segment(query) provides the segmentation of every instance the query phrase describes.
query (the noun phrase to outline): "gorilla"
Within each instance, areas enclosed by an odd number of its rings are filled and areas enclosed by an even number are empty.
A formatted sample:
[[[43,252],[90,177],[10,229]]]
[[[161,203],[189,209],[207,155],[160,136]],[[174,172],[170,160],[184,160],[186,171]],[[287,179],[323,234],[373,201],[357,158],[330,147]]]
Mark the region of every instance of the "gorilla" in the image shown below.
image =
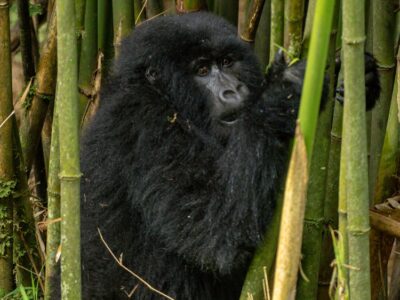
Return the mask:
[[[141,24],[122,44],[119,57],[114,64],[112,73],[102,88],[100,108],[83,136],[81,159],[83,173],[81,210],[83,290],[84,299],[127,299],[129,294],[134,299],[164,299],[120,267],[107,250],[105,242],[124,265],[156,289],[178,300],[213,300],[238,299],[249,262],[274,212],[276,193],[281,182],[290,141],[293,137],[305,67],[304,62],[288,67],[279,57],[273,64],[268,74],[264,75],[250,46],[240,40],[234,27],[222,19],[207,13],[192,13],[184,15],[160,17]],[[371,71],[374,77],[372,91],[378,91],[376,68]]]

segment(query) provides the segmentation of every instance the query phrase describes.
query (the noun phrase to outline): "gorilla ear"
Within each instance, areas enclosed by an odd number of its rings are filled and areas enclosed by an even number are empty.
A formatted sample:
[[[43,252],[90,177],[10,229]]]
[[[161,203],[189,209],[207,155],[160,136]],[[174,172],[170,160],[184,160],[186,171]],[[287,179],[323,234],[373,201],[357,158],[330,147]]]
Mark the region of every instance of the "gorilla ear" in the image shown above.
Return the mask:
[[[145,73],[145,76],[148,82],[153,85],[155,84],[158,78],[158,73],[153,67],[148,67]]]

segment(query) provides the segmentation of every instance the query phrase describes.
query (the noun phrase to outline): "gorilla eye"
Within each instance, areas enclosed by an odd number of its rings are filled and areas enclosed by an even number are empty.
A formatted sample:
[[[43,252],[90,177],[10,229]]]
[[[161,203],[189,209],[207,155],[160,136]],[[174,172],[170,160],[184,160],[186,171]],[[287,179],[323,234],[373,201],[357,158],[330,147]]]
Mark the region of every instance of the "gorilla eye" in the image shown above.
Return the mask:
[[[230,57],[226,57],[224,58],[223,58],[222,62],[222,66],[226,67],[230,67],[233,63],[233,61]]]
[[[197,70],[197,75],[202,76],[207,76],[209,72],[209,67],[205,65],[200,66]]]

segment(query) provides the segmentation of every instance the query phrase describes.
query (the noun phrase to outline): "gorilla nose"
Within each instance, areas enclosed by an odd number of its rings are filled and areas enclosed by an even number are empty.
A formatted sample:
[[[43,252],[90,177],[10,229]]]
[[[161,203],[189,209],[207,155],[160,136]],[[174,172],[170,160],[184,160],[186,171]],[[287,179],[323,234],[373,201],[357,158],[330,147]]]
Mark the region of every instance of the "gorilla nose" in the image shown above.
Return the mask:
[[[237,91],[231,90],[223,90],[220,96],[221,101],[225,103],[234,103],[240,101],[240,95],[238,95]]]
[[[220,100],[223,104],[232,105],[240,105],[245,99],[247,97],[248,91],[245,85],[241,84],[240,84],[235,88],[230,88],[222,90],[219,96]]]

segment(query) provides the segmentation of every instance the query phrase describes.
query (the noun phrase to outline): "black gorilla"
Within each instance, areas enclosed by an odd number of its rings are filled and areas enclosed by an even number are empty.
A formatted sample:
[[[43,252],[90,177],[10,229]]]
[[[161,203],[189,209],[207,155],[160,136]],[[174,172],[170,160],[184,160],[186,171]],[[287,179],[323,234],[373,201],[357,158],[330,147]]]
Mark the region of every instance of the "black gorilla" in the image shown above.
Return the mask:
[[[124,264],[156,288],[176,299],[188,300],[192,299],[209,300],[238,299],[245,274],[254,250],[261,240],[266,226],[273,215],[276,190],[280,183],[290,140],[293,135],[304,70],[304,62],[289,68],[281,61],[276,61],[266,78],[263,74],[258,62],[250,47],[238,39],[235,28],[222,19],[206,13],[197,13],[179,16],[160,17],[139,26],[123,44],[112,74],[102,91],[100,108],[83,139],[82,152],[83,188],[82,207],[82,254],[84,299],[124,299],[135,288],[133,299],[162,299],[159,295],[151,291],[118,266],[99,237],[98,227],[109,247],[122,259]]]

